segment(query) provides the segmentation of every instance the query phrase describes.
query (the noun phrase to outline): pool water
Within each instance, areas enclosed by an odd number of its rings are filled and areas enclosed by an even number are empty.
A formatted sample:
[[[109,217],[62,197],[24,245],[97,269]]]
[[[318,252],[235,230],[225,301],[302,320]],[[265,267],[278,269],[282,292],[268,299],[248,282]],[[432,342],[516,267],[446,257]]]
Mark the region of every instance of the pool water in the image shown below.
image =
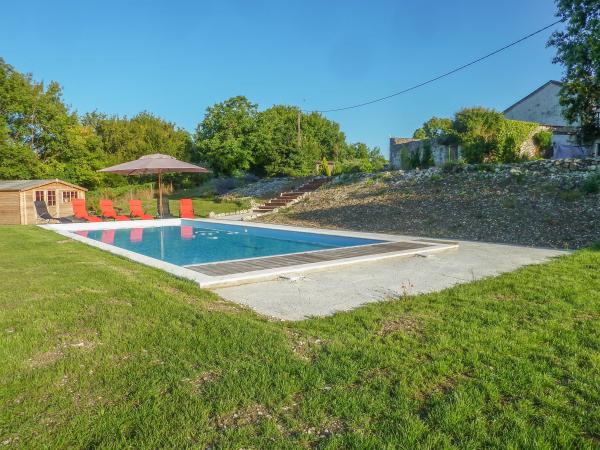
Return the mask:
[[[180,266],[294,253],[371,244],[382,242],[378,240],[273,229],[222,224],[204,223],[196,221],[190,221],[178,226],[171,226],[82,231],[76,231],[77,234],[111,245]]]

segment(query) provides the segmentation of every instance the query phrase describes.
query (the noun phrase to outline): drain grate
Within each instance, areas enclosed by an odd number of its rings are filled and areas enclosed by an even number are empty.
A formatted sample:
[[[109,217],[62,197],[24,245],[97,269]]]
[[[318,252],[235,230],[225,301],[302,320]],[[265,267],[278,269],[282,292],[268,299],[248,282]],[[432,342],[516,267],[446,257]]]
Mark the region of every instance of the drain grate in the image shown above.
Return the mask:
[[[391,242],[389,243],[368,245],[364,246],[343,248],[278,256],[273,256],[236,261],[209,263],[196,265],[186,266],[186,268],[211,276],[218,276],[256,271],[297,265],[314,263],[372,255],[424,248],[432,246],[426,243],[406,242]]]

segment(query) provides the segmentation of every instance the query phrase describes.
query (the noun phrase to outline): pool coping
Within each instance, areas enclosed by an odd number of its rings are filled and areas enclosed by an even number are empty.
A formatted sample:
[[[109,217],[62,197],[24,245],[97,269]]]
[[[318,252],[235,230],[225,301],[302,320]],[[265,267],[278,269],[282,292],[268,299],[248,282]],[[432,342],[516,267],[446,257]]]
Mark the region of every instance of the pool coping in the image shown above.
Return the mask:
[[[288,275],[369,261],[375,261],[397,257],[405,257],[436,252],[458,248],[458,242],[438,241],[431,239],[426,240],[427,247],[339,259],[274,268],[217,276],[211,276],[180,266],[76,234],[75,231],[138,228],[146,228],[164,226],[177,226],[181,224],[199,222],[231,225],[251,228],[251,227],[358,238],[379,240],[387,242],[409,242],[422,244],[426,242],[418,238],[413,239],[403,236],[384,234],[311,228],[250,222],[206,219],[174,219],[149,220],[145,221],[138,220],[92,223],[54,224],[38,225],[42,228],[50,230],[71,239],[76,240],[151,267],[158,268],[174,275],[194,281],[204,288],[215,288],[269,280]],[[249,258],[248,261],[261,258]]]

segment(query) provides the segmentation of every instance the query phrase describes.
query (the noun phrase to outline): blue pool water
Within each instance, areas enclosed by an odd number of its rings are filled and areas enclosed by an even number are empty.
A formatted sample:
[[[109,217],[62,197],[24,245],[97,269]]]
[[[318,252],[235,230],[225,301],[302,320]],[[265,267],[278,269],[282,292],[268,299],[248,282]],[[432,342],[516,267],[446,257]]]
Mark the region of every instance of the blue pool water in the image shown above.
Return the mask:
[[[196,222],[183,222],[181,226],[171,226],[106,230],[78,231],[77,234],[124,249],[181,266],[194,264],[259,257],[379,243],[383,241],[358,238],[302,232],[232,225]]]

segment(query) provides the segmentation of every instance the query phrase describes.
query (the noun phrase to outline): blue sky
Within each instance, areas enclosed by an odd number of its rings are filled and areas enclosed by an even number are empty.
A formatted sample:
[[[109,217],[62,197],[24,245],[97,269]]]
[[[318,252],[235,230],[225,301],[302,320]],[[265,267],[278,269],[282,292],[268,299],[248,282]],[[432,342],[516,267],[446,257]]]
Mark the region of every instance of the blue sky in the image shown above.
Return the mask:
[[[294,104],[306,109],[327,109],[361,102],[371,98],[386,95],[439,74],[504,45],[554,21],[554,3],[550,0],[376,1],[329,0],[315,1],[153,1],[139,2],[105,1],[29,1],[4,3],[0,17],[0,56],[20,71],[31,72],[36,80],[57,80],[63,87],[65,101],[81,113],[94,110],[130,116],[146,109],[193,132],[208,106],[235,95],[244,95],[264,109],[274,104]],[[502,110],[548,80],[561,78],[562,68],[551,63],[554,51],[545,47],[548,31],[480,64],[428,86],[381,103],[354,110],[326,114],[340,123],[349,140],[380,146],[386,156],[389,136],[411,136],[414,129],[431,116],[449,116],[464,106],[485,106]]]

